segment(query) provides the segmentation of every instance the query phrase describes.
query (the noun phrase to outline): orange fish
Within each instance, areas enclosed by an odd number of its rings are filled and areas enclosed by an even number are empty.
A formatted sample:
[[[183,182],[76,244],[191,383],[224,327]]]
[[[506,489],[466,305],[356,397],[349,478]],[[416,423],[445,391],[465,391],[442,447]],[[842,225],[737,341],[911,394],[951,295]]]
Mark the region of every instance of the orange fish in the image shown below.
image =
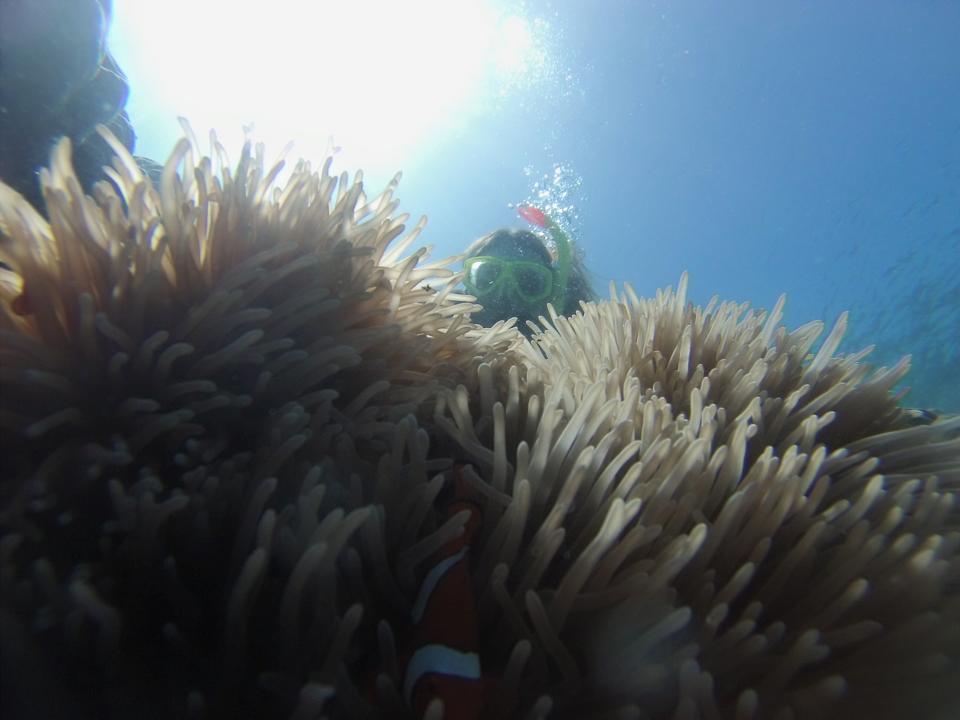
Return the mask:
[[[442,700],[444,720],[474,720],[480,717],[484,698],[484,686],[478,649],[477,611],[469,564],[470,545],[482,522],[480,510],[475,504],[465,499],[462,465],[455,468],[455,500],[445,509],[448,519],[465,510],[471,513],[461,535],[444,545],[435,555],[435,563],[424,579],[412,610],[414,630],[412,647],[405,666],[403,685],[404,698],[417,717],[421,718],[434,700]]]

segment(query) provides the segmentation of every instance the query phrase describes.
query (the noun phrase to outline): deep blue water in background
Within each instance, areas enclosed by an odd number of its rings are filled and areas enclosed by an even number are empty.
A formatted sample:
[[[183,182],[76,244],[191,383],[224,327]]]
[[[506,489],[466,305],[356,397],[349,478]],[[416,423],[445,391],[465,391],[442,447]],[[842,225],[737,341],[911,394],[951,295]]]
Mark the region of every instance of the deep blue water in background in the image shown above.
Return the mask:
[[[534,197],[536,188],[568,209],[562,215],[582,247],[602,296],[609,282],[630,282],[641,296],[676,282],[684,269],[690,272],[691,299],[702,304],[713,295],[770,308],[781,292],[788,295],[786,322],[792,327],[817,318],[832,324],[842,309],[852,311],[846,352],[876,343],[872,361],[889,365],[908,352],[914,356],[907,404],[960,412],[960,2],[866,0],[827,2],[598,2],[526,2],[518,12],[543,23],[553,54],[552,72],[538,83],[483,100],[443,128],[406,160],[399,194],[404,210],[431,217],[422,241],[436,245],[435,258],[459,252],[469,241],[501,225],[522,225],[509,205]],[[132,85],[131,114],[140,134],[139,153],[164,158],[176,136],[176,124],[155,122],[158,112],[174,117],[181,109],[149,107],[120,37],[114,44]],[[415,76],[395,80],[416,87]],[[373,177],[373,189],[387,177]]]

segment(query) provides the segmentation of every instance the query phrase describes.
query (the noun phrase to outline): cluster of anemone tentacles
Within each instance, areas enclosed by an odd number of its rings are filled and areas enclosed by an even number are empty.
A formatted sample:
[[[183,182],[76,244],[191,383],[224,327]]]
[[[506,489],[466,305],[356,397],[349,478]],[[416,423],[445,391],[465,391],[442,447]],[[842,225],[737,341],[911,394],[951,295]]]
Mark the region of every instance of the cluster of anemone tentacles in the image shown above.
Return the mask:
[[[461,532],[464,517],[442,512],[452,464],[463,463],[467,490],[484,517],[469,557],[485,677],[482,717],[950,717],[960,665],[960,537],[954,493],[960,482],[960,417],[916,426],[892,393],[908,364],[874,372],[857,356],[834,356],[846,321],[842,319],[814,354],[820,324],[788,331],[779,325],[782,302],[768,315],[728,302],[698,308],[685,301],[686,280],[651,299],[616,293],[569,318],[550,316],[529,341],[506,322],[485,330],[470,323],[473,299],[459,294],[449,263],[425,264],[426,250],[408,253],[421,226],[405,237],[392,191],[368,200],[361,183],[300,162],[284,181],[248,146],[234,168],[216,144],[209,159],[183,140],[154,188],[119,144],[110,180],[86,196],[70,167],[70,145],[61,142],[43,176],[44,216],[0,184],[0,514],[0,699],[5,717],[410,717],[402,686],[412,604],[438,547]]]

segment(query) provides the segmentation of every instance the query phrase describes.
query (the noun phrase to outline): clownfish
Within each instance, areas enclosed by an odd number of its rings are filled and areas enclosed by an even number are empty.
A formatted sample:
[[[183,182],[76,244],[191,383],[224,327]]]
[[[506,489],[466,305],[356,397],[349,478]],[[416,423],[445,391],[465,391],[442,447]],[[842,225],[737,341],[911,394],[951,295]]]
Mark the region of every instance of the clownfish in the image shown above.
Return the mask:
[[[446,509],[447,519],[465,510],[471,513],[460,536],[441,547],[434,557],[434,564],[424,578],[412,609],[413,639],[403,676],[403,697],[417,718],[422,718],[431,704],[437,700],[443,702],[443,717],[447,720],[474,720],[480,717],[484,698],[484,680],[480,666],[476,603],[469,565],[470,547],[482,521],[479,507],[466,499],[463,491],[462,466],[455,467],[454,491],[455,499]]]

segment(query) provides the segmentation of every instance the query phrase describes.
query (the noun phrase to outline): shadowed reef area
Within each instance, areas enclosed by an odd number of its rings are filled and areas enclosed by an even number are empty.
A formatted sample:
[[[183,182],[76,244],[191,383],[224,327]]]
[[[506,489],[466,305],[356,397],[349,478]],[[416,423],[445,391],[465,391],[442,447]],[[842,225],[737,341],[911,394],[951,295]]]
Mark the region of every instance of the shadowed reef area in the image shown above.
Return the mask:
[[[837,355],[846,317],[814,348],[824,329],[819,322],[791,330],[779,325],[782,302],[766,313],[729,301],[697,307],[686,301],[687,281],[643,299],[627,288],[566,318],[553,316],[528,341],[507,322],[485,329],[469,322],[473,299],[460,294],[449,263],[430,264],[397,212],[393,183],[375,199],[364,194],[362,181],[299,163],[280,185],[258,149],[246,148],[234,167],[217,148],[206,158],[186,140],[178,144],[155,186],[116,141],[111,180],[85,195],[71,168],[69,142],[59,144],[42,179],[45,214],[0,185],[0,323],[0,664],[4,718],[412,718],[403,684],[415,631],[410,609],[440,547],[462,533],[465,516],[443,512],[455,463],[483,522],[469,550],[471,595],[479,637],[484,718],[947,718],[960,699],[960,517],[954,495],[960,482],[960,417],[919,424],[890,391],[909,367],[870,368],[863,354]],[[426,710],[431,719],[445,716],[440,695]]]

